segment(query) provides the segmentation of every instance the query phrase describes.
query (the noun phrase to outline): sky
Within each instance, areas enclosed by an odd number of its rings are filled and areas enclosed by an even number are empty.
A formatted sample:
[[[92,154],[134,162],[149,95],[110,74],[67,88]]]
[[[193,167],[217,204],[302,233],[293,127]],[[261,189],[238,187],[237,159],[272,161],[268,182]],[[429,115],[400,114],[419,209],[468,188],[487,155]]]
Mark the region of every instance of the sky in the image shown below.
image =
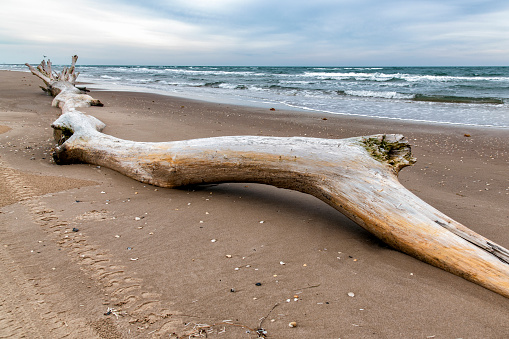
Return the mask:
[[[509,1],[502,0],[257,0],[65,0],[2,0],[0,7],[0,63],[39,63],[46,55],[56,64],[68,64],[72,55],[77,54],[81,65],[105,64],[112,65],[220,65],[327,66],[509,66]]]

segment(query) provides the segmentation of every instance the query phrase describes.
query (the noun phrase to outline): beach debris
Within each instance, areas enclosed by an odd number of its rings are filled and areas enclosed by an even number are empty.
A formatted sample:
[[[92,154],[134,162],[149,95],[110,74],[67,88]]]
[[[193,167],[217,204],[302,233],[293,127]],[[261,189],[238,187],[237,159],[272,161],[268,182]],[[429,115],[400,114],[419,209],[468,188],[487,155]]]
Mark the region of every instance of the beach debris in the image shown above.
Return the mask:
[[[226,258],[232,258],[232,255],[228,254],[227,253]]]
[[[79,232],[79,229],[74,227],[72,230],[72,232]]]
[[[120,235],[116,235],[113,237],[117,238],[120,238]]]
[[[76,56],[72,56],[72,67],[65,67],[60,73],[52,71],[50,62],[43,60],[37,69],[26,63],[29,70],[46,84],[43,90],[54,97],[52,105],[61,109],[63,113],[51,124],[58,146],[54,148],[53,159],[56,164],[85,163],[113,168],[118,172],[141,182],[169,188],[197,184],[248,181],[301,191],[315,196],[339,211],[395,249],[462,277],[509,298],[509,250],[478,234],[432,207],[402,185],[397,176],[401,169],[415,163],[408,141],[400,134],[382,134],[341,139],[328,139],[304,137],[226,136],[157,143],[123,140],[100,132],[107,126],[97,118],[83,113],[79,108],[104,105],[74,85],[79,72],[75,72]],[[447,150],[448,145],[438,145]],[[179,158],[178,162],[167,160]]]
[[[258,282],[254,284],[257,286],[261,286],[263,284],[259,282]]]
[[[217,239],[212,239],[211,242],[213,243],[217,242]]]
[[[137,257],[135,258],[130,258],[131,261],[136,261],[140,259]]]
[[[270,108],[271,111],[275,111],[275,108]]]
[[[297,327],[297,322],[293,321],[289,323],[289,327],[293,327],[291,328]]]
[[[263,337],[264,338],[266,337],[268,333],[265,329],[261,328],[260,328],[256,330],[256,334],[257,333],[259,337]]]
[[[134,219],[135,221],[139,221],[143,218],[139,217],[135,217]]]
[[[279,264],[282,265],[286,265],[286,263],[282,261],[280,261]]]
[[[349,292],[346,294],[350,297],[355,297],[355,294],[353,292]]]
[[[108,307],[106,312],[103,314],[106,316],[113,314],[118,320],[119,316],[120,316],[124,315],[120,313],[114,308]]]
[[[469,134],[464,134],[465,137],[471,137],[471,135]]]

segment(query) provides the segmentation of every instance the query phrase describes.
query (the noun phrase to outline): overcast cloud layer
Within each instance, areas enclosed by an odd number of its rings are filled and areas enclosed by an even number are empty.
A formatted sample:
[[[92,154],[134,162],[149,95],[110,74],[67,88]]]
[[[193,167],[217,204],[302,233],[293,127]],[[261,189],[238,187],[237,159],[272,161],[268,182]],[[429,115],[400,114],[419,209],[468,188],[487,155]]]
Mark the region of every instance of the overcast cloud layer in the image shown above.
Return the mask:
[[[78,1],[60,0],[3,0],[0,6],[0,63],[38,63],[45,54],[56,63],[68,63],[72,54],[79,54],[81,64],[205,65],[297,65],[328,66],[495,65],[509,65],[509,2],[505,0],[492,1],[464,0],[384,0],[189,0],[111,0],[107,1],[87,0]]]

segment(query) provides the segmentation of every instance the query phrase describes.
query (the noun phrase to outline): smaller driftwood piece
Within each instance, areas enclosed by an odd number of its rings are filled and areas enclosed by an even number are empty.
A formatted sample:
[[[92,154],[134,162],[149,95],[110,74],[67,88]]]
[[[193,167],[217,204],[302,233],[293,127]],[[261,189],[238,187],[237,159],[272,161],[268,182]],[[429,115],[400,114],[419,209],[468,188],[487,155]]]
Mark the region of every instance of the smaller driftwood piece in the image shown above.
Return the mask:
[[[227,182],[256,182],[308,193],[327,203],[394,248],[485,287],[509,298],[509,251],[446,216],[413,194],[399,183],[397,176],[401,168],[414,164],[409,145],[402,135],[377,135],[344,139],[327,139],[296,137],[288,138],[253,136],[231,136],[160,143],[140,142],[120,139],[100,132],[106,126],[97,119],[81,112],[76,108],[102,104],[74,86],[77,74],[73,68],[78,57],[74,56],[71,67],[58,74],[52,74],[50,62],[42,62],[37,69],[27,64],[31,71],[46,83],[44,90],[54,96],[53,105],[61,108],[62,114],[52,125],[58,145],[53,156],[57,164],[81,162],[108,167],[139,181],[163,187],[176,187],[184,185]]]

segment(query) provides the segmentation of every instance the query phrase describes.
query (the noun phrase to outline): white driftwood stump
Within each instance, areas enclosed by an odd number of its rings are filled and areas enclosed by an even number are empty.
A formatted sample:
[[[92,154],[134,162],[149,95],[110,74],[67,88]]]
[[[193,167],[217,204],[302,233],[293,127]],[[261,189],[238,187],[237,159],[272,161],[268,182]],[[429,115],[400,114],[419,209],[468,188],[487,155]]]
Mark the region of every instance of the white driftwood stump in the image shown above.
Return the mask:
[[[36,69],[27,64],[31,71],[46,83],[44,90],[56,97],[52,104],[62,109],[62,114],[52,125],[58,145],[53,156],[57,164],[81,162],[108,167],[139,181],[163,187],[176,187],[186,185],[227,182],[256,182],[308,193],[327,203],[394,248],[487,288],[509,298],[509,251],[451,219],[416,196],[399,183],[397,176],[400,169],[414,163],[409,145],[402,135],[377,135],[344,139],[326,139],[297,137],[289,138],[250,136],[233,136],[155,143],[123,140],[100,132],[106,126],[97,119],[75,109],[79,107],[102,104],[74,86],[77,75],[74,71],[75,56],[71,67],[58,74],[52,74],[50,62],[44,62]]]

